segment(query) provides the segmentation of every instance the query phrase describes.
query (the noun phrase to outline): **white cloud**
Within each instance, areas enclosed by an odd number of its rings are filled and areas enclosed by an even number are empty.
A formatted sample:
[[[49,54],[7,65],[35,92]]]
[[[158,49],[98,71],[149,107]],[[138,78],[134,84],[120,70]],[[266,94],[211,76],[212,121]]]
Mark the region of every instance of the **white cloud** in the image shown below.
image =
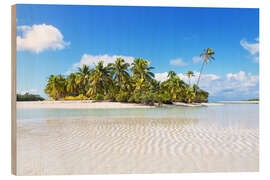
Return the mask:
[[[170,64],[174,66],[185,66],[188,64],[181,59],[183,58],[178,58],[176,59],[170,60]]]
[[[249,43],[244,39],[243,38],[240,42],[240,45],[245,49],[247,50],[253,55],[259,52],[259,45],[258,38],[256,38],[257,43]]]
[[[213,74],[202,74],[200,80],[200,84],[201,84],[203,80],[203,83],[208,84],[210,82],[221,78],[220,76]],[[190,80],[191,85],[196,84],[198,80],[199,75],[200,73],[195,71],[194,74],[195,75],[191,77]],[[182,73],[178,73],[180,74],[177,74],[180,78],[181,79],[188,84],[189,83],[189,79],[187,75]],[[201,88],[201,85],[200,86]]]
[[[130,56],[114,55],[111,56],[106,54],[104,55],[96,55],[84,54],[79,62],[73,65],[73,67],[80,67],[84,64],[91,66],[96,64],[100,61],[103,61],[106,66],[109,63],[114,63],[117,58],[123,58],[125,61],[126,62],[131,64],[135,58]]]
[[[246,75],[244,71],[240,71],[239,73],[234,73],[236,74],[231,73],[227,74],[227,78],[228,80],[233,79],[237,80],[242,81],[246,78]]]
[[[229,73],[224,76],[219,76],[215,74],[202,74],[201,79],[199,84],[200,88],[205,90],[209,92],[210,94],[210,98],[215,99],[224,100],[245,99],[259,97],[259,75],[255,75],[251,73],[247,73],[243,71],[241,71],[237,73]],[[155,78],[160,81],[164,81],[167,80],[167,72],[163,72],[165,73],[159,73],[155,74]],[[192,77],[191,78],[191,84],[196,84],[199,76],[199,72],[194,72],[194,76]],[[185,74],[181,73],[180,73],[178,74],[177,74],[180,78],[181,79],[187,83],[189,83],[189,79]]]
[[[237,73],[228,73],[225,77],[221,77],[216,79],[212,79],[202,78],[199,85],[201,88],[206,90],[210,92],[210,96],[215,97],[226,99],[241,99],[254,98],[259,96],[258,92],[259,90],[259,75],[254,75],[250,73],[247,73],[243,71],[241,71]]]
[[[169,73],[165,72],[163,73],[155,73],[155,79],[158,81],[162,81],[160,82],[166,81],[168,77],[167,78],[168,74]]]
[[[32,94],[36,93],[39,91],[36,89],[32,89],[28,90],[17,90],[17,94],[22,94],[22,95],[27,93]]]
[[[257,75],[252,75],[251,73],[247,73],[247,74],[243,71],[239,71],[241,72],[233,74],[231,73],[227,74],[227,80],[231,81],[240,82],[243,84],[238,84],[245,87],[249,87],[254,86],[259,82],[259,76]]]
[[[211,80],[215,80],[220,78],[220,77],[214,74],[202,74],[201,79],[202,80],[207,80],[205,81]],[[155,79],[159,81],[164,81],[168,79],[168,73],[166,72],[162,73],[156,73],[155,75]],[[181,80],[185,81],[187,84],[189,81],[189,79],[187,75],[182,73],[180,73],[176,75],[179,76]],[[192,77],[191,78],[191,84],[193,84],[198,81],[197,80],[199,76],[199,72],[194,72],[194,76]]]
[[[70,44],[70,42],[66,42],[62,39],[64,38],[61,32],[55,27],[51,25],[41,24],[40,25],[24,26],[19,26],[18,25],[17,30],[22,34],[17,36],[17,50],[20,51],[29,51],[37,53],[39,53],[45,50],[49,50],[50,49],[55,50],[59,49],[59,50],[64,48]]]
[[[243,38],[240,42],[240,45],[250,53],[254,62],[259,62],[259,38],[256,38],[254,39],[258,42],[254,43],[249,43],[244,39]]]
[[[193,57],[192,58],[192,62],[195,64],[203,61],[202,60],[199,56],[195,56]]]
[[[70,74],[72,72],[76,71],[78,67],[82,67],[83,65],[84,64],[89,66],[93,66],[97,64],[99,61],[103,61],[105,66],[106,65],[109,63],[114,63],[117,58],[119,58],[119,57],[124,59],[126,63],[127,63],[131,64],[135,58],[131,56],[116,55],[112,55],[112,56],[106,54],[104,55],[98,55],[84,54],[81,58],[79,62],[74,64],[73,64],[72,68],[68,70],[65,74]]]

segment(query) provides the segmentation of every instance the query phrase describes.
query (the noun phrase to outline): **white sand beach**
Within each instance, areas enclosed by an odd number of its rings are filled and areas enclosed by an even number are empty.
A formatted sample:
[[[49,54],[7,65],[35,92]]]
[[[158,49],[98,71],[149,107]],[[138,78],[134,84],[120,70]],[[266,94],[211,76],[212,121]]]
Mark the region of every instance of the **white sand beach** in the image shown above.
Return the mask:
[[[85,100],[81,101],[31,101],[17,102],[17,108],[24,108],[29,109],[27,108],[36,109],[42,108],[49,109],[110,109],[129,108],[154,108],[154,106],[149,106],[140,104],[130,103],[110,102],[97,102],[89,100]]]
[[[22,109],[37,109],[41,108],[48,109],[106,109],[137,108],[153,108],[159,104],[155,103],[155,106],[144,105],[142,104],[129,103],[111,102],[97,102],[89,100],[83,100],[81,101],[29,101],[17,102],[17,108]],[[213,106],[224,105],[220,103],[194,103],[190,104],[178,102],[175,102],[175,103],[171,105],[163,104],[162,107],[170,107],[177,106],[194,107],[209,106]]]

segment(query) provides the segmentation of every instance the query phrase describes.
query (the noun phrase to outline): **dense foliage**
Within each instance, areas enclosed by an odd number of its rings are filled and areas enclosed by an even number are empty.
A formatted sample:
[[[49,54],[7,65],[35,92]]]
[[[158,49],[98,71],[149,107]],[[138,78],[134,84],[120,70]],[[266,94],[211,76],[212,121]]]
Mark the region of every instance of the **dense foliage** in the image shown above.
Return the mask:
[[[208,102],[208,93],[202,90],[196,85],[191,86],[179,78],[173,70],[168,73],[168,78],[165,82],[160,82],[154,79],[154,73],[150,71],[155,68],[150,66],[149,67],[150,61],[139,58],[136,58],[131,65],[125,62],[125,60],[121,58],[117,58],[116,62],[105,65],[102,60],[92,69],[85,65],[78,69],[78,72],[72,73],[67,76],[59,75],[51,75],[47,81],[47,84],[44,92],[50,97],[57,100],[75,100],[82,99],[101,100],[136,103],[151,104],[157,103],[161,104],[163,103],[184,102],[188,103],[197,102]],[[189,78],[194,75],[190,70],[187,74]]]
[[[26,93],[25,94],[21,95],[23,94],[17,94],[17,101],[42,101],[45,99],[41,97],[42,96]]]
[[[259,101],[259,98],[255,98],[253,99],[249,99],[246,101]]]

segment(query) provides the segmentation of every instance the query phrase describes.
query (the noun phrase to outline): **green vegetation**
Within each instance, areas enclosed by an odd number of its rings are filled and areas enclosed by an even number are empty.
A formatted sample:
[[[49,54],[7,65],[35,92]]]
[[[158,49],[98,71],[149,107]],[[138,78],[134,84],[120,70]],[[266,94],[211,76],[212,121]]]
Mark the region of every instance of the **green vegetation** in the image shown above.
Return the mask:
[[[249,99],[246,101],[259,101],[259,98],[255,98],[253,99]]]
[[[168,78],[165,82],[160,82],[154,79],[154,73],[150,72],[155,68],[150,66],[150,61],[139,58],[136,58],[131,65],[125,62],[125,60],[121,58],[117,58],[116,62],[105,65],[102,60],[92,69],[85,65],[78,69],[78,72],[72,73],[67,76],[59,75],[52,75],[48,78],[45,93],[50,97],[56,100],[83,100],[87,99],[92,100],[103,100],[115,102],[122,102],[139,103],[151,105],[155,103],[161,104],[164,103],[170,104],[174,102],[184,102],[188,103],[197,102],[208,102],[208,92],[201,90],[198,85],[194,85],[191,87],[190,82],[187,84],[177,76],[173,70],[168,73]],[[188,71],[187,75],[190,79],[194,75],[192,71]]]
[[[193,71],[189,70],[186,74],[188,76],[189,80],[189,86],[190,84],[191,77],[195,76],[194,75]]]
[[[26,93],[25,94],[21,95],[23,94],[17,94],[17,101],[42,101],[45,99],[41,97],[42,96]]]

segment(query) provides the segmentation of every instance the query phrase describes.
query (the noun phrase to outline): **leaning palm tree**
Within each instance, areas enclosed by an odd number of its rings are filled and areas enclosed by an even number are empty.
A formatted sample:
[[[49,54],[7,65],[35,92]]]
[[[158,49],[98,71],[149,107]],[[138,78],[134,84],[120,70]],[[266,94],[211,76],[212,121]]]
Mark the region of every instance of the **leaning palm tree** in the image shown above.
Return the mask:
[[[208,64],[209,61],[214,60],[216,59],[212,56],[215,54],[213,49],[211,48],[210,48],[205,49],[207,50],[203,49],[203,53],[199,54],[201,55],[199,56],[203,58],[203,62],[201,68],[199,76],[197,83],[197,87],[199,84],[199,83],[201,76],[203,68],[205,63]]]
[[[192,78],[194,75],[193,71],[189,70],[186,74],[188,76],[189,80],[189,87],[190,85],[191,76]]]

